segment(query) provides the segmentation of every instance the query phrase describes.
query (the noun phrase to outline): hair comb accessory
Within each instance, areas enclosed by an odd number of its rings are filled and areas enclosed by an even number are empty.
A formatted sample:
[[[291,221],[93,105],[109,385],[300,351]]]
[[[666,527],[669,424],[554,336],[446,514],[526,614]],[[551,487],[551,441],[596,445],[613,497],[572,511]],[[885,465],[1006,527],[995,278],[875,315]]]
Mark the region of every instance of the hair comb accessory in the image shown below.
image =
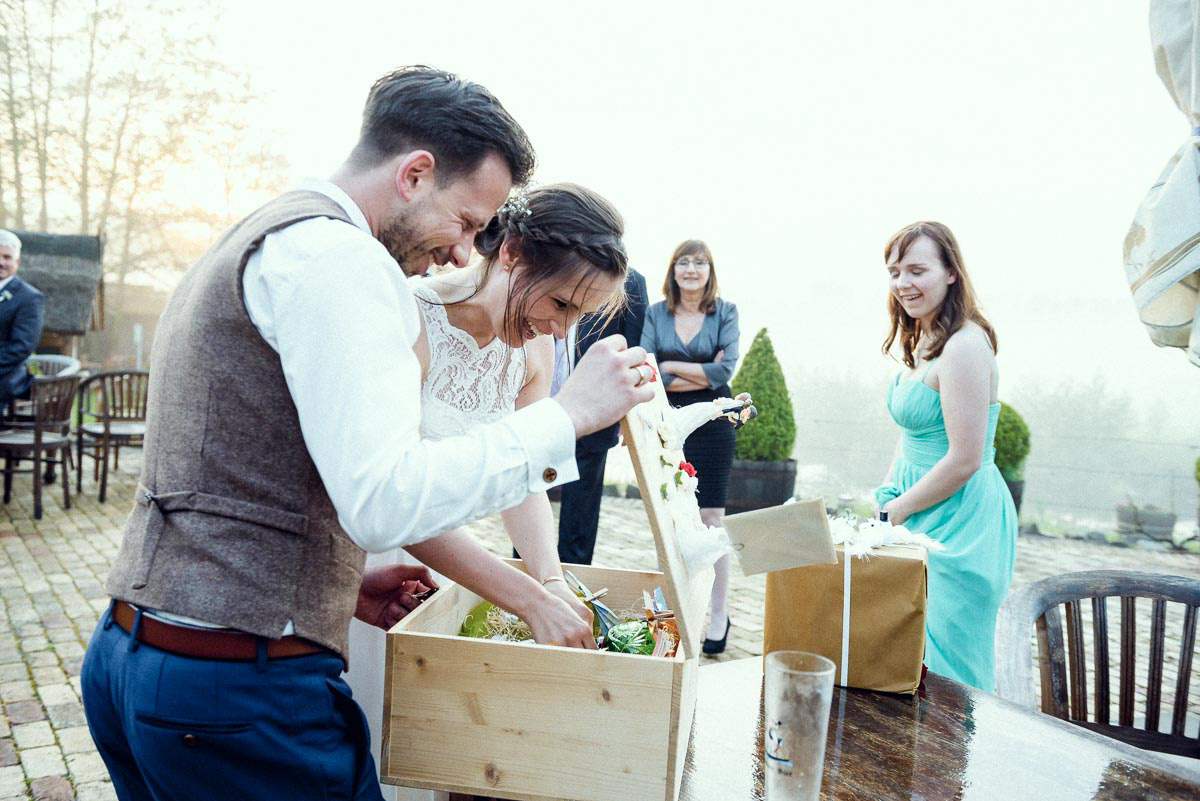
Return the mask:
[[[516,220],[523,219],[529,217],[532,213],[528,205],[528,197],[527,193],[521,190],[514,190],[507,199],[500,209],[507,217]]]

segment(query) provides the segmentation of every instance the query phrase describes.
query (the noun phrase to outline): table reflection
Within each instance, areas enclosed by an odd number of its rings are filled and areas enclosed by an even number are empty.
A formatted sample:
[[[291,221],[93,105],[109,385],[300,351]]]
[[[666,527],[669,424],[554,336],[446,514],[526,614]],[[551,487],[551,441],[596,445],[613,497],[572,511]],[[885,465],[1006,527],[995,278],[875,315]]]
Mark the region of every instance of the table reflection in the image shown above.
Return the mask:
[[[1200,772],[1015,705],[933,674],[927,679],[925,699],[834,688],[821,798],[831,800],[918,799],[1051,798],[1064,801],[1129,798],[1150,799],[1200,798]],[[680,798],[689,801],[763,798],[761,697],[762,683],[761,658],[710,665],[700,670],[699,703]]]
[[[1048,747],[1036,771],[1027,771],[1014,764],[1014,756],[1036,746],[1035,740],[1046,733],[1040,726],[1030,724],[1025,711],[1007,705],[995,704],[972,704],[971,715],[978,729],[990,733],[987,739],[976,738],[967,750],[962,779],[964,801],[978,801],[992,797],[988,788],[1006,787],[1013,798],[1053,798],[1057,801],[1084,801],[1103,796],[1098,793],[1105,770],[1109,767],[1112,754],[1105,744],[1084,738],[1072,741],[1070,759],[1057,758],[1056,748]]]

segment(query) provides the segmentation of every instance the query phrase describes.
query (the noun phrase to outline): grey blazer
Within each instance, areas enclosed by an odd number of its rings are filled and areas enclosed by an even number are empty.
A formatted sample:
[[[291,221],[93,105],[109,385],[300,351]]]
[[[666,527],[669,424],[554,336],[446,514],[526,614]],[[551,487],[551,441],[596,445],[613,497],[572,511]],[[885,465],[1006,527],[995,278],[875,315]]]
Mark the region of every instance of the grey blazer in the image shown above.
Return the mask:
[[[684,343],[676,333],[674,316],[668,312],[665,300],[648,307],[642,332],[641,345],[647,351],[655,354],[657,361],[685,361],[701,364],[709,383],[709,388],[715,390],[727,385],[732,378],[739,354],[738,346],[740,333],[737,306],[718,297],[715,311],[707,315],[698,334],[689,342]],[[662,378],[665,387],[675,380],[674,375],[663,371]],[[724,350],[722,361],[714,361],[717,352]]]

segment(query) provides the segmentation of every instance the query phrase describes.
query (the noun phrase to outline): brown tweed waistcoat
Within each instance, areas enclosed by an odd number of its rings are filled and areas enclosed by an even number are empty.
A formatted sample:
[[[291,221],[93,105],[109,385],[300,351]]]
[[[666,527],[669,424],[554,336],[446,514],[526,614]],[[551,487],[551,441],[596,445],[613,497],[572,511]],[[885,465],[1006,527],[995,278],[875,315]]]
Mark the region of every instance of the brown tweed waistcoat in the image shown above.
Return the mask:
[[[241,279],[247,262],[269,234],[306,219],[322,216],[350,222],[340,204],[317,192],[285,193],[235,225],[187,272],[170,299],[156,331],[151,359],[144,469],[136,499],[106,588],[111,596],[143,607],[174,613],[272,638],[279,637],[290,619],[297,634],[347,656],[349,628],[366,556],[346,535],[306,447],[278,354],[264,341],[246,312]]]

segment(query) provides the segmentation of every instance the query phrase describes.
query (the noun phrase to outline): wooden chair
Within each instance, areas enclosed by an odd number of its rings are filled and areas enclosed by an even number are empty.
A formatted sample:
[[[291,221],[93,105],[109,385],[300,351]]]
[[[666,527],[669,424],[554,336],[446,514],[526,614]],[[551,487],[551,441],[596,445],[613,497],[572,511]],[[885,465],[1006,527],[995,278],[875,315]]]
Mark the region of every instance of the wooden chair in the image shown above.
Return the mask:
[[[1200,580],[1140,572],[1107,570],[1078,572],[1042,579],[1013,592],[1000,607],[995,635],[998,695],[1024,706],[1036,709],[1032,672],[1032,632],[1036,628],[1041,695],[1041,711],[1141,748],[1200,759],[1200,739],[1186,734],[1185,729],[1200,597]],[[1169,733],[1160,731],[1168,603],[1182,604],[1182,623]],[[1144,720],[1135,720],[1137,677],[1137,600],[1149,600],[1149,650],[1146,671]],[[1107,598],[1120,601],[1120,649],[1117,721],[1111,721],[1108,613]],[[1085,600],[1090,607],[1092,648],[1093,706],[1089,717],[1088,660],[1085,654]],[[1058,606],[1065,605],[1065,630]]]
[[[52,354],[32,354],[26,361],[31,372],[36,376],[52,377],[74,375],[79,373],[81,369],[81,362],[77,359],[67,356]]]
[[[34,377],[47,377],[66,376],[78,374],[81,369],[81,362],[71,357],[52,354],[32,354],[26,360],[26,364]],[[6,423],[16,422],[30,424],[32,420],[30,401],[26,398],[22,397],[13,399],[4,411]]]
[[[72,406],[80,380],[78,374],[59,377],[35,378],[31,391],[32,424],[0,432],[0,450],[4,455],[4,503],[10,502],[13,473],[30,471],[16,468],[20,459],[31,458],[33,463],[32,469],[34,484],[34,518],[41,520],[42,513],[43,464],[60,464],[64,466],[63,487],[64,508],[70,509],[69,481],[70,423]],[[58,451],[62,452],[60,459],[52,456]]]
[[[77,493],[81,492],[83,456],[93,459],[94,473],[100,484],[99,501],[105,502],[110,449],[113,456],[113,468],[119,470],[119,447],[141,444],[145,434],[146,409],[149,373],[141,370],[103,371],[92,375],[79,384],[76,418],[76,450],[79,466],[77,474]]]
[[[38,354],[34,353],[27,358],[26,363],[31,373],[36,377],[62,377],[79,374],[81,370],[81,362],[73,357],[55,354]],[[25,399],[14,399],[7,411],[6,423],[24,427],[32,426],[32,413],[30,401]],[[44,484],[52,484],[55,479],[54,462],[47,464],[44,480]],[[69,433],[69,424],[63,433]],[[65,453],[70,455],[70,448]]]

